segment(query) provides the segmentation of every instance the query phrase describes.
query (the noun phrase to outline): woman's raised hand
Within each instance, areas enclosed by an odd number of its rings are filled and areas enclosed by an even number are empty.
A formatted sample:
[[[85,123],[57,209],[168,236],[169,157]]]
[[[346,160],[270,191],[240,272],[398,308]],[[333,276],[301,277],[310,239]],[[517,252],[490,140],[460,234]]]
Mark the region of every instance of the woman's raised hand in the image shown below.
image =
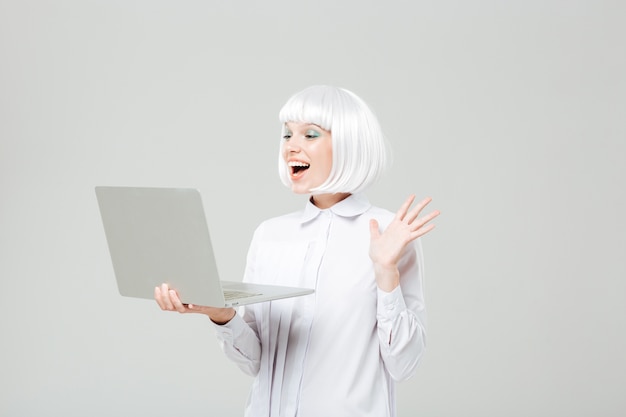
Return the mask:
[[[159,287],[155,287],[154,294],[155,299],[160,308],[165,311],[176,311],[182,314],[187,313],[197,313],[207,315],[214,322],[218,324],[224,324],[231,320],[237,312],[232,308],[219,308],[215,307],[199,306],[191,304],[183,304],[177,293],[174,289],[170,289],[168,285],[164,283]]]
[[[430,197],[424,199],[411,209],[411,206],[415,199],[415,195],[411,195],[402,205],[396,213],[395,217],[384,232],[380,232],[378,222],[374,219],[370,220],[370,234],[371,238],[369,254],[374,266],[378,286],[385,291],[392,291],[399,283],[399,275],[397,264],[404,250],[409,243],[432,230],[436,226],[429,222],[439,215],[439,211],[435,210],[422,217],[418,217],[422,211],[431,201]]]

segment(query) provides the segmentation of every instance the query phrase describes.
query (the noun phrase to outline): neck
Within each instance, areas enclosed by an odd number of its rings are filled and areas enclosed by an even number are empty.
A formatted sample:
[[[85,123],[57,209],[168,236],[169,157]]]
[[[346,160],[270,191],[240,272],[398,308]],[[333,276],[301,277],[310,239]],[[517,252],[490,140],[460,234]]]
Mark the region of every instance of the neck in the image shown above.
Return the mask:
[[[319,194],[311,196],[311,202],[316,206],[321,209],[325,209],[329,208],[343,200],[349,196],[350,196],[350,193],[336,193],[332,194]]]

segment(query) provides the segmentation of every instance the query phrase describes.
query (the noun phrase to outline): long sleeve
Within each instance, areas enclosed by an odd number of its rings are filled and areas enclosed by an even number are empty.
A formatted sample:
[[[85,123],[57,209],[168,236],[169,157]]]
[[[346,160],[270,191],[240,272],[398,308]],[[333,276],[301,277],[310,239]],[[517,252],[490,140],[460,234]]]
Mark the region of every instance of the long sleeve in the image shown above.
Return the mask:
[[[377,329],[381,354],[386,368],[392,378],[398,381],[407,379],[413,375],[419,363],[425,348],[425,312],[423,292],[423,263],[421,246],[419,239],[414,245],[410,246],[399,264],[400,278],[400,286],[388,293],[378,289],[377,306]]]
[[[228,358],[234,362],[243,372],[251,376],[255,376],[259,373],[261,358],[261,343],[257,326],[257,322],[255,314],[255,310],[253,306],[245,306],[240,308],[238,312],[231,321],[224,325],[213,324],[219,344],[222,350]],[[257,253],[258,241],[258,229],[254,235],[248,251],[244,281],[253,281]]]
[[[255,332],[242,316],[236,314],[231,321],[224,325],[220,325],[214,324],[218,342],[225,355],[235,363],[242,371],[251,376],[255,376],[259,371],[261,355],[261,344]]]

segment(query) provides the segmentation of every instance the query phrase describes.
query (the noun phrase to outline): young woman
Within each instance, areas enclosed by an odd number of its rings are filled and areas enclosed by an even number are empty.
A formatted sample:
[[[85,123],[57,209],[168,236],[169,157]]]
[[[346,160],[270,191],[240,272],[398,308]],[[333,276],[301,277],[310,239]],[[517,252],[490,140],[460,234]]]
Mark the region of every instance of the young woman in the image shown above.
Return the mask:
[[[162,310],[206,314],[212,320],[223,352],[246,373],[255,377],[246,408],[246,416],[287,416],[310,417],[333,416],[396,416],[394,382],[412,376],[423,354],[425,338],[425,317],[422,252],[419,238],[435,226],[429,222],[439,214],[437,210],[420,218],[419,214],[429,202],[428,198],[411,208],[415,196],[409,197],[395,214],[371,205],[362,192],[378,178],[386,163],[386,146],[378,121],[366,104],[354,94],[344,89],[327,86],[312,86],[292,96],[279,112],[283,128],[279,157],[279,176],[296,193],[310,196],[303,210],[265,221],[255,231],[248,254],[244,281],[315,288],[315,294],[242,307],[238,315],[235,310],[182,304],[175,291],[165,285],[155,288],[155,298]]]

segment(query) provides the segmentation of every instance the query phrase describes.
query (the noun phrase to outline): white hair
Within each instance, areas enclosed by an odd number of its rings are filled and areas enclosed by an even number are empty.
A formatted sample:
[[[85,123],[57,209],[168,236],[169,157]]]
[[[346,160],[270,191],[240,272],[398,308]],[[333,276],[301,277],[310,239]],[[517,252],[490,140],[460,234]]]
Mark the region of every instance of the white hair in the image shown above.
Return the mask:
[[[331,132],[332,152],[332,167],[329,176],[324,183],[310,191],[314,194],[329,193],[356,193],[365,189],[378,179],[386,167],[387,161],[387,145],[377,118],[363,100],[350,91],[340,88],[322,85],[309,87],[293,95],[280,110],[279,117],[281,123],[294,122],[315,124],[326,130]],[[291,186],[291,182],[286,164],[279,151],[279,175],[285,186]]]

